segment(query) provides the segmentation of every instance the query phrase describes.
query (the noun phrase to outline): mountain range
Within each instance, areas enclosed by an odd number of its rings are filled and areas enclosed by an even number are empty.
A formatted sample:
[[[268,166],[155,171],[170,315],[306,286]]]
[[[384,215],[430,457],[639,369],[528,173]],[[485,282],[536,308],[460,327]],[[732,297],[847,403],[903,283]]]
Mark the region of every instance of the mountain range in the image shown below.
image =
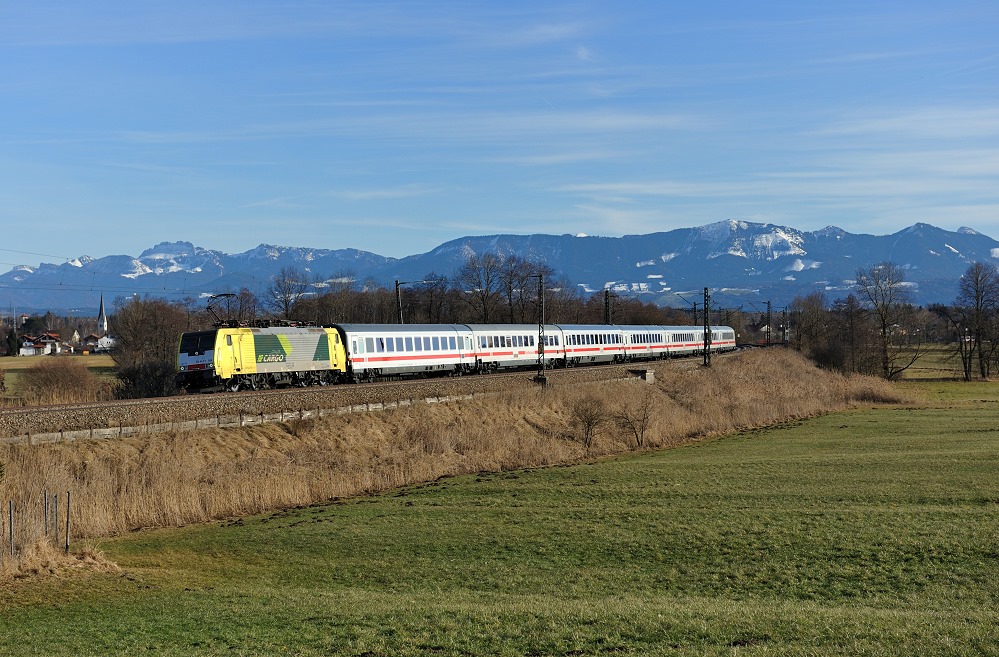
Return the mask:
[[[261,295],[281,268],[293,268],[322,279],[346,276],[391,287],[395,280],[420,280],[431,272],[450,277],[470,256],[487,253],[543,261],[586,293],[609,289],[621,297],[635,297],[663,305],[686,307],[700,300],[704,287],[710,288],[713,302],[725,307],[786,306],[796,297],[822,291],[830,301],[851,294],[856,271],[887,260],[903,266],[916,304],[953,303],[961,276],[973,262],[999,263],[999,241],[967,227],[950,232],[921,222],[888,236],[853,234],[832,226],[811,233],[784,226],[731,220],[692,228],[614,238],[579,235],[501,235],[464,237],[449,241],[426,253],[396,259],[354,249],[329,250],[305,247],[263,245],[235,255],[181,241],[158,244],[137,256],[117,255],[95,258],[86,255],[60,264],[16,267],[0,276],[0,303],[9,304],[3,311],[95,315],[99,300],[137,294],[176,299],[249,289]]]

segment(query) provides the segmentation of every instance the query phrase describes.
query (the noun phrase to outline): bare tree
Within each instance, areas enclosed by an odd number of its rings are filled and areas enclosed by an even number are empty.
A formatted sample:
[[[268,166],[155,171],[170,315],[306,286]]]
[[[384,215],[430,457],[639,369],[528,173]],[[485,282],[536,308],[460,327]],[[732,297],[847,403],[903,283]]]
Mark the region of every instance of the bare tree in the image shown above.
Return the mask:
[[[117,298],[114,303],[115,310],[109,319],[110,333],[115,341],[115,346],[110,353],[119,366],[128,366],[151,360],[175,360],[179,336],[187,327],[187,314],[184,308],[161,299],[145,298]]]
[[[411,322],[443,323],[443,318],[450,315],[449,283],[448,278],[433,271],[423,275],[421,282],[413,284],[410,293],[404,296],[404,301],[410,301],[404,304],[404,309],[409,311],[407,316]]]
[[[842,355],[838,360],[841,371],[877,374],[880,369],[880,357],[875,354],[873,362],[870,336],[872,331],[870,316],[856,295],[850,294],[844,299],[837,299],[833,304],[831,311],[832,330],[830,334],[831,350]]]
[[[829,367],[834,367],[838,365],[830,356],[830,322],[831,318],[826,308],[825,297],[822,292],[814,292],[804,297],[795,297],[790,306],[791,315],[795,322],[795,326],[790,343],[793,348],[811,358],[820,364]]]
[[[570,410],[573,424],[578,431],[580,440],[588,452],[599,428],[609,419],[609,415],[605,400],[601,397],[593,395],[586,395],[573,401]]]
[[[309,283],[305,274],[294,267],[282,267],[274,277],[266,292],[265,297],[267,306],[281,315],[283,319],[289,320],[292,316],[292,311],[296,303],[303,298],[309,289]]]
[[[297,317],[309,319],[319,325],[329,325],[340,322],[350,321],[349,317],[352,307],[356,301],[356,278],[353,272],[342,270],[328,277],[316,276],[311,285],[316,292],[314,296],[303,298],[296,304],[294,311]]]
[[[959,328],[959,351],[963,362],[971,363],[976,355],[980,376],[987,379],[990,374],[990,367],[997,341],[994,332],[996,315],[999,310],[999,272],[993,264],[977,262],[970,266],[960,280],[958,297],[955,304],[960,310],[962,316],[964,332]],[[966,378],[970,378],[970,367],[965,366]]]
[[[640,398],[627,400],[623,408],[614,415],[614,419],[620,427],[629,431],[635,439],[636,448],[641,449],[645,443],[645,435],[651,421],[655,398],[652,389],[648,388]]]
[[[495,320],[498,314],[498,307],[501,294],[502,278],[502,262],[499,257],[491,253],[487,253],[480,257],[473,255],[460,267],[455,276],[455,286],[464,292],[464,299],[471,305],[474,315],[483,323],[489,323]]]
[[[511,256],[503,260],[501,271],[502,282],[500,292],[505,302],[508,323],[521,323],[537,321],[539,286],[539,278],[550,284],[553,280],[554,270],[542,262],[525,259],[518,256]]]
[[[882,377],[892,381],[915,363],[925,350],[922,342],[912,343],[909,323],[912,313],[910,289],[905,280],[903,268],[893,262],[883,262],[868,268],[858,270],[856,284],[859,297],[873,317],[877,332]]]

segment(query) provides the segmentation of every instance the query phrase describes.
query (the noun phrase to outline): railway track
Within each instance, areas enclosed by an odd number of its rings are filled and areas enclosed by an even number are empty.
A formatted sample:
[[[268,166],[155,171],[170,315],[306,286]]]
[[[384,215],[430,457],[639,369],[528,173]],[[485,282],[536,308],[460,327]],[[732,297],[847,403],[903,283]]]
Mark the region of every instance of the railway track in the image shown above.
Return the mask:
[[[79,404],[0,408],[0,440],[8,442],[24,442],[23,437],[39,434],[140,426],[232,416],[270,416],[287,412],[389,404],[405,400],[447,398],[512,390],[536,385],[532,380],[536,372],[532,370],[450,378],[446,377],[332,386],[220,393]],[[545,371],[550,385],[568,385],[625,378],[630,371],[671,367],[696,367],[701,363],[697,358],[645,363],[615,364]]]

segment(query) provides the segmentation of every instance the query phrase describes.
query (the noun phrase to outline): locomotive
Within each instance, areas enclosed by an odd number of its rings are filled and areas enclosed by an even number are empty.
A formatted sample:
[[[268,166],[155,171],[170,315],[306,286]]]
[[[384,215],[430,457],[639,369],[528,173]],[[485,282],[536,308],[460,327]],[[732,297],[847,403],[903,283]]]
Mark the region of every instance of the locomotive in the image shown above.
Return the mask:
[[[328,385],[369,381],[385,377],[456,375],[518,369],[540,365],[546,368],[569,367],[586,364],[648,360],[701,354],[705,346],[704,329],[693,326],[489,324],[337,324],[332,326],[226,327],[182,334],[179,345],[177,385],[190,392],[253,390],[286,386]],[[728,326],[712,326],[710,330],[710,350],[716,352],[736,349],[736,332]]]

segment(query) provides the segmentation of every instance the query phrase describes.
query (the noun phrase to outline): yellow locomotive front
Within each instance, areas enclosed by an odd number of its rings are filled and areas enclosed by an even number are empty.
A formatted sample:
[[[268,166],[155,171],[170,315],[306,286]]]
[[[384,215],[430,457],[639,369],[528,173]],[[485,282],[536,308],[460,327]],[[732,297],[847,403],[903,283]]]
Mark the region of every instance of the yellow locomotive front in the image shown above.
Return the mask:
[[[178,359],[178,385],[190,391],[257,389],[291,385],[324,385],[340,382],[346,375],[346,353],[339,333],[334,329],[311,327],[242,328],[222,328],[212,331],[186,333],[182,336]]]

